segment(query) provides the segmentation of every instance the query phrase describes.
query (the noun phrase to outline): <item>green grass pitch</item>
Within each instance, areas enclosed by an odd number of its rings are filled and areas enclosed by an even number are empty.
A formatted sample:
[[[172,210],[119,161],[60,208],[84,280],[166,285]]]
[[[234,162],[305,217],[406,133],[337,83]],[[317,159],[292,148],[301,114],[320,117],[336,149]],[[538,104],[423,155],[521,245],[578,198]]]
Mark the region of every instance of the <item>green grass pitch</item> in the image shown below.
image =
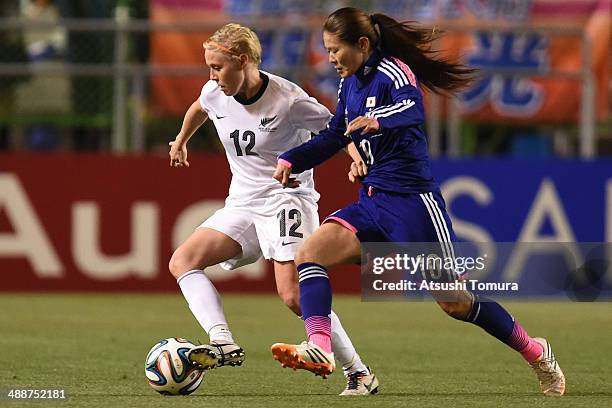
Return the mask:
[[[510,303],[504,304],[532,335],[542,335],[549,338],[568,380],[567,394],[562,399],[540,396],[535,376],[519,356],[478,328],[449,319],[432,303],[361,303],[359,298],[336,296],[334,306],[363,358],[380,377],[380,395],[364,398],[337,397],[345,384],[341,373],[335,373],[326,381],[307,372],[284,369],[270,357],[269,346],[276,341],[299,342],[304,336],[302,323],[272,295],[224,295],[224,304],[234,335],[246,352],[246,361],[243,367],[225,367],[208,372],[202,385],[194,394],[184,397],[160,396],[147,385],[143,371],[144,355],[157,340],[168,337],[183,337],[193,340],[207,341],[181,296],[175,295],[113,294],[109,295],[65,295],[1,294],[0,299],[0,388],[40,388],[61,387],[67,389],[70,398],[64,402],[34,402],[30,406],[83,407],[379,407],[612,407],[612,303]],[[27,406],[23,403],[0,401],[0,406]]]

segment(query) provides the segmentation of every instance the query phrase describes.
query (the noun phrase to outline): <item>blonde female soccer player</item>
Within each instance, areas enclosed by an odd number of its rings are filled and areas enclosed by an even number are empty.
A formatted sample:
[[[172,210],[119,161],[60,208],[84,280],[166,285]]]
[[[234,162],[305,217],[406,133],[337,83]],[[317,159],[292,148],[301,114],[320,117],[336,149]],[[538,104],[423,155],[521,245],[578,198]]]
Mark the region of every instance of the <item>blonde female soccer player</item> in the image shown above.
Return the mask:
[[[319,225],[317,206],[319,195],[315,190],[312,171],[303,172],[290,182],[296,189],[285,189],[272,178],[280,154],[309,140],[311,133],[324,129],[332,114],[293,82],[260,70],[261,46],[256,34],[248,28],[237,24],[228,24],[217,31],[204,45],[206,63],[210,69],[210,79],[204,86],[199,97],[186,112],[182,128],[174,141],[170,142],[170,165],[174,167],[190,166],[187,159],[187,142],[197,129],[209,118],[213,121],[225,151],[233,175],[225,206],[202,223],[174,253],[169,264],[170,271],[176,279],[195,317],[209,336],[210,343],[196,348],[188,355],[191,361],[207,369],[225,365],[241,365],[244,359],[244,351],[234,340],[224,313],[219,294],[205,272],[205,268],[220,263],[226,270],[254,262],[262,255],[273,262],[277,290],[280,297],[295,314],[301,315],[294,258],[297,250]],[[331,312],[334,351],[348,378],[356,372],[366,373],[371,382],[377,386],[378,380],[362,362],[336,315]],[[341,395],[369,394],[377,391],[375,386],[366,392],[358,393],[348,387]]]

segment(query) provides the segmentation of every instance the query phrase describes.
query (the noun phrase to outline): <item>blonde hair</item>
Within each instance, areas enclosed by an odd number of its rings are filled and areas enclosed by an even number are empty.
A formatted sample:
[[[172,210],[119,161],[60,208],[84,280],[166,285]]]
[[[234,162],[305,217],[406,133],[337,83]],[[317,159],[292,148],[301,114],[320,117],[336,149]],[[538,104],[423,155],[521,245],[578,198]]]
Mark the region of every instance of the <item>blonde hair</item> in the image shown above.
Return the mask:
[[[238,56],[245,53],[255,65],[260,65],[262,50],[260,42],[256,34],[249,28],[236,23],[229,23],[217,30],[203,45],[204,48],[210,50],[217,50],[233,56]]]

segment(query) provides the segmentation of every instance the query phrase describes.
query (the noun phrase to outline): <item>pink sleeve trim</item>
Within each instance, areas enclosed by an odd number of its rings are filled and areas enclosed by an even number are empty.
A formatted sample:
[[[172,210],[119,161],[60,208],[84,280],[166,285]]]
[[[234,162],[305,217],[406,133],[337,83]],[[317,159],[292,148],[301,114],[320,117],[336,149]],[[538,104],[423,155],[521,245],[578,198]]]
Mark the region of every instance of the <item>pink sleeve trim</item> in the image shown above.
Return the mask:
[[[289,162],[289,161],[282,159],[278,159],[278,163],[283,165],[289,168],[292,168],[292,163]]]
[[[392,57],[393,59],[407,76],[410,83],[413,87],[416,87],[417,85],[416,77],[412,71],[404,62],[399,59],[395,57]]]
[[[335,216],[329,216],[322,222],[325,223],[331,220],[335,221],[339,223],[343,226],[351,231],[356,234],[358,231],[355,227],[345,220]]]

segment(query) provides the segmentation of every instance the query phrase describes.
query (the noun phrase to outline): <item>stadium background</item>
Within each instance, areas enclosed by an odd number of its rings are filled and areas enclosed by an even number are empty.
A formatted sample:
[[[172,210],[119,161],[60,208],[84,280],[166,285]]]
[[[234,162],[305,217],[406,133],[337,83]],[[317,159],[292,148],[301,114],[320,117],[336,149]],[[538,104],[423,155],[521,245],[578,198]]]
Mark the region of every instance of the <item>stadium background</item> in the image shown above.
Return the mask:
[[[319,29],[326,14],[347,3],[447,31],[447,37],[435,46],[481,69],[481,79],[458,100],[427,95],[428,130],[434,173],[441,183],[459,239],[478,242],[612,242],[612,121],[610,113],[611,7],[610,0],[433,0],[429,1],[181,0],[4,0],[0,2],[0,351],[0,389],[66,387],[71,400],[61,406],[191,406],[195,404],[233,406],[412,406],[587,407],[612,405],[612,361],[604,355],[612,346],[612,316],[608,302],[576,303],[565,300],[503,302],[531,333],[548,336],[568,378],[568,394],[561,400],[543,400],[532,375],[519,357],[473,327],[452,321],[429,303],[360,303],[358,269],[349,267],[332,274],[335,307],[361,353],[382,380],[381,393],[375,399],[347,401],[334,397],[344,386],[341,374],[324,381],[302,373],[286,373],[270,358],[268,347],[275,341],[301,341],[302,325],[275,297],[271,268],[263,262],[229,273],[213,267],[207,270],[221,291],[231,327],[248,355],[242,368],[214,370],[195,394],[185,399],[164,399],[153,393],[144,380],[142,362],[147,351],[158,339],[173,336],[206,341],[166,268],[173,248],[205,217],[224,203],[230,174],[213,127],[206,124],[190,141],[190,169],[170,169],[166,146],[179,129],[182,115],[208,77],[200,43],[222,24],[237,20],[256,29],[264,47],[263,68],[294,80],[333,109],[338,79],[327,63]],[[322,216],[354,200],[357,187],[347,182],[348,159],[340,154],[315,171]],[[612,287],[612,269],[601,278]]]
[[[183,114],[207,78],[201,43],[222,23],[237,20],[256,28],[264,48],[262,68],[296,81],[333,110],[338,79],[326,59],[319,28],[324,17],[335,8],[349,3],[448,32],[436,45],[445,57],[458,58],[482,70],[478,81],[457,99],[427,95],[428,129],[434,173],[442,184],[459,238],[470,241],[512,241],[609,242],[612,238],[612,133],[609,98],[610,94],[611,45],[610,0],[539,1],[318,2],[267,0],[40,1],[3,1],[0,40],[0,270],[4,275],[0,290],[128,290],[176,291],[165,265],[173,249],[203,218],[222,205],[230,178],[213,126],[207,125],[190,141],[191,169],[170,169],[166,162],[167,143],[178,131]],[[347,160],[340,155],[316,171],[321,217],[353,200],[357,188],[346,181]],[[210,271],[223,291],[272,291],[273,284],[270,266],[263,262],[234,272]],[[345,279],[347,268],[334,281],[336,292],[358,292],[358,279]]]

